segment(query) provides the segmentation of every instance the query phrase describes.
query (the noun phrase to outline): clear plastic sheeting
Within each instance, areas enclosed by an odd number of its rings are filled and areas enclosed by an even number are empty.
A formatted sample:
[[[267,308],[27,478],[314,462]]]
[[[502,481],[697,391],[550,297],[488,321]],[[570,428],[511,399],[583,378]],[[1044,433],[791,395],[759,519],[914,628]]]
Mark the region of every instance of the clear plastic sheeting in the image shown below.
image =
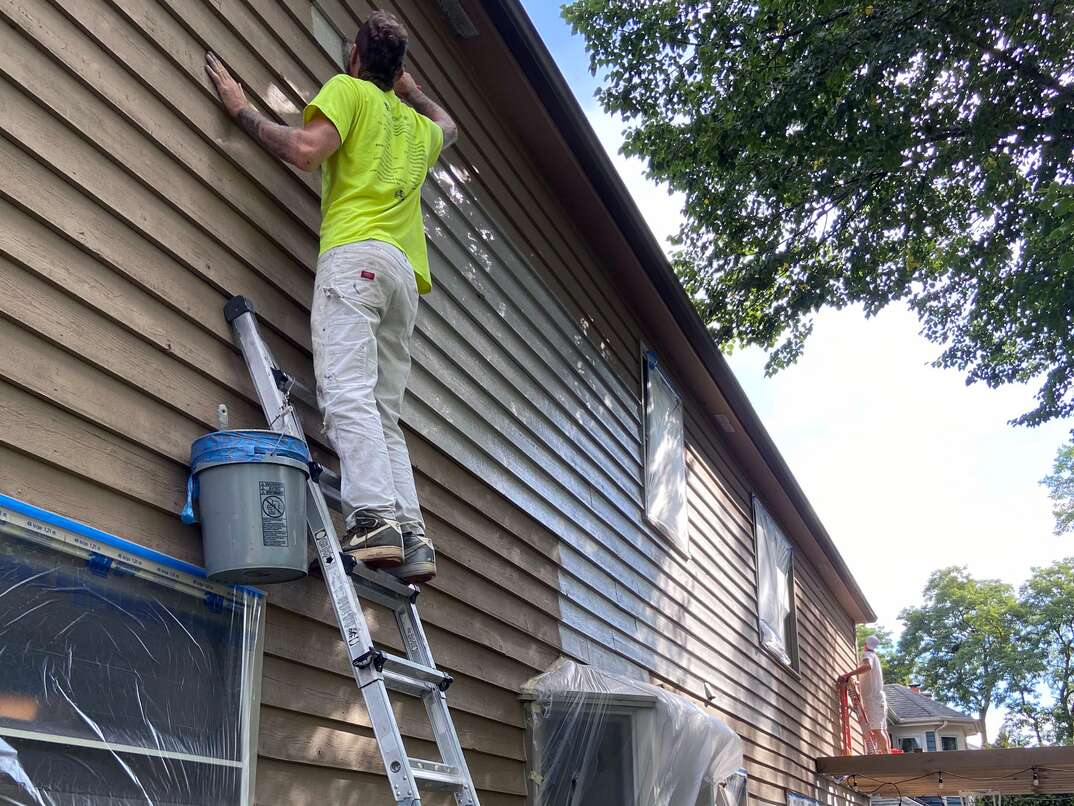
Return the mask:
[[[70,806],[148,804],[232,805],[250,802],[252,737],[256,724],[251,699],[260,678],[258,655],[264,598],[256,591],[215,585],[202,578],[200,569],[0,496],[0,803],[22,806]]]
[[[756,497],[754,506],[757,540],[759,626],[763,645],[790,665],[788,626],[791,610],[790,581],[793,553],[793,548],[774,520]]]
[[[686,504],[686,474],[682,401],[659,367],[653,354],[648,352],[646,359],[645,447],[646,451],[646,513],[649,519],[685,549],[688,545],[688,516]]]
[[[535,806],[694,806],[711,804],[714,789],[742,767],[742,741],[726,723],[687,699],[660,688],[561,658],[549,671],[530,680],[523,688],[523,696],[530,700],[529,720],[534,754],[530,772]]]

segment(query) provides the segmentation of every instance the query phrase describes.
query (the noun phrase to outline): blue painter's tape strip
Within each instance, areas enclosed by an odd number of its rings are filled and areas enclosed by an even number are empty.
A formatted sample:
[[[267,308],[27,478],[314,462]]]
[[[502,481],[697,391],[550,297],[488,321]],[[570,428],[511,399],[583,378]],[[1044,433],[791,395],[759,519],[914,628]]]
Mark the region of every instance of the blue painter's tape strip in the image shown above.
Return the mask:
[[[201,579],[207,578],[206,569],[131,542],[62,516],[39,508],[22,501],[0,493],[0,505],[28,517],[61,529],[78,534],[117,549]],[[266,595],[259,589],[244,586],[231,586],[238,590],[262,599]]]

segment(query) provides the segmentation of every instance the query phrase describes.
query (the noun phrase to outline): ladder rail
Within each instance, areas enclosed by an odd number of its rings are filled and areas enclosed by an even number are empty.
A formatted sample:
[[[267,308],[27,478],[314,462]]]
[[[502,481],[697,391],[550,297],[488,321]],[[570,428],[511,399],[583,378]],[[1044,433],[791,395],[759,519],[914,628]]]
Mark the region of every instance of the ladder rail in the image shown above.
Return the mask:
[[[374,662],[376,650],[355,591],[340,561],[341,551],[324,497],[317,482],[310,477],[307,481],[307,514],[308,528],[333,605],[338,627],[349,657],[354,678],[364,698],[392,790],[397,802],[418,805],[420,801],[417,786],[381,675]],[[273,380],[272,371],[275,361],[260,335],[252,307],[244,300],[245,306],[236,305],[226,311],[271,429],[283,432],[305,441],[305,435],[292,405]]]
[[[454,793],[457,806],[477,806],[476,790],[461,750],[461,744],[449,712],[445,691],[441,687],[426,693],[422,700],[425,706],[442,760],[448,766],[454,768],[456,774],[463,782],[463,787]],[[411,600],[395,609],[395,615],[407,656],[412,662],[425,666],[435,666],[416,604]]]
[[[317,479],[313,473],[307,481],[307,526],[357,684],[362,693],[397,806],[420,806],[419,780],[428,786],[450,789],[458,806],[480,806],[476,792],[444,694],[453,679],[437,669],[416,606],[418,589],[343,555],[329,511],[329,498],[334,506],[339,506],[339,476],[324,470]],[[225,316],[230,323],[270,428],[306,441],[304,431],[288,394],[293,392],[316,405],[314,396],[279,367],[261,336],[251,303],[243,297],[234,297],[225,307]],[[388,688],[415,696],[423,701],[443,763],[408,758],[388,694]],[[393,611],[405,650],[405,659],[387,655],[375,647],[359,599],[359,590],[362,596]]]

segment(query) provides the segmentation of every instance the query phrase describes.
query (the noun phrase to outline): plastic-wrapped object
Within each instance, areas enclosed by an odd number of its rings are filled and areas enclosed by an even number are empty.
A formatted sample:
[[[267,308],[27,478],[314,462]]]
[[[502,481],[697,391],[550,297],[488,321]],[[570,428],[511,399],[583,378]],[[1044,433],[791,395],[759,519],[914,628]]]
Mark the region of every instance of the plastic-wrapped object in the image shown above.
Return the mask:
[[[793,547],[775,521],[756,497],[754,507],[758,541],[757,557],[758,575],[759,626],[764,646],[788,664],[793,663],[788,651],[788,618],[791,612],[790,589],[790,576],[792,572]]]
[[[260,678],[260,650],[264,603],[261,592],[210,583],[201,569],[0,495],[0,803],[33,806],[170,805],[219,806],[250,803]]]
[[[693,806],[710,803],[714,788],[742,767],[742,741],[725,722],[688,700],[663,689],[561,658],[545,673],[532,679],[523,688],[524,697],[531,700],[529,722],[535,754],[530,767],[536,806]]]

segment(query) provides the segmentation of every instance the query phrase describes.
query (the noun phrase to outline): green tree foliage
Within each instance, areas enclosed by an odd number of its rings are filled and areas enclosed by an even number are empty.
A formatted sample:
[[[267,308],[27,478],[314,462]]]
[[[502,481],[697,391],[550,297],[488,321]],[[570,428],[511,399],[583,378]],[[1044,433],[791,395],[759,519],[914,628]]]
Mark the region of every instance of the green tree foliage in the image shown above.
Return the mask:
[[[859,656],[864,650],[864,641],[871,636],[876,636],[878,642],[877,653],[884,656],[894,653],[895,645],[891,632],[878,624],[858,624],[856,628],[856,645]]]
[[[1040,482],[1047,487],[1053,504],[1053,514],[1055,518],[1055,535],[1061,535],[1074,531],[1074,441],[1060,447],[1055,459],[1052,472]]]
[[[1037,690],[1042,686],[1050,693],[1046,703],[1035,702],[1023,715],[1027,720],[1044,726],[1044,730],[1053,735],[1055,744],[1074,745],[1074,631],[1074,558],[1068,558],[1043,568],[1036,568],[1020,592],[1024,620],[1019,642],[1034,662],[1020,666],[1029,673],[1029,681]]]
[[[770,372],[797,359],[820,308],[861,305],[869,316],[895,301],[908,304],[921,320],[923,334],[943,347],[936,364],[965,371],[967,380],[992,386],[1032,380],[1040,384],[1036,407],[1017,420],[1030,425],[1074,412],[1074,239],[1074,179],[1071,175],[1074,138],[1074,16],[1070,4],[1026,0],[728,0],[575,0],[563,8],[565,17],[585,38],[593,70],[602,76],[601,104],[626,124],[624,152],[647,160],[650,174],[686,198],[676,266],[713,336],[722,344],[747,343],[770,349]]]
[[[1004,705],[1008,711],[995,746],[1074,745],[1074,556],[1034,570],[1016,596],[1010,585],[992,580],[977,580],[957,566],[934,571],[926,585],[921,606],[906,609],[899,615],[905,626],[894,657],[886,668],[916,678],[939,699],[978,716],[983,723],[992,705]]]
[[[864,642],[867,637],[875,635],[879,641],[877,651],[882,663],[884,678],[886,683],[899,683],[906,684],[910,682],[910,667],[898,652],[896,643],[892,635],[891,631],[878,624],[856,625],[856,644],[859,657],[864,650]]]
[[[976,580],[963,568],[951,567],[934,571],[925,587],[922,605],[906,609],[899,615],[905,626],[898,645],[898,653],[923,685],[938,698],[977,716],[983,724],[992,706],[1003,702],[1013,659],[1012,650],[1021,612],[1011,585],[992,580]],[[983,737],[985,745],[988,740],[986,732]]]

